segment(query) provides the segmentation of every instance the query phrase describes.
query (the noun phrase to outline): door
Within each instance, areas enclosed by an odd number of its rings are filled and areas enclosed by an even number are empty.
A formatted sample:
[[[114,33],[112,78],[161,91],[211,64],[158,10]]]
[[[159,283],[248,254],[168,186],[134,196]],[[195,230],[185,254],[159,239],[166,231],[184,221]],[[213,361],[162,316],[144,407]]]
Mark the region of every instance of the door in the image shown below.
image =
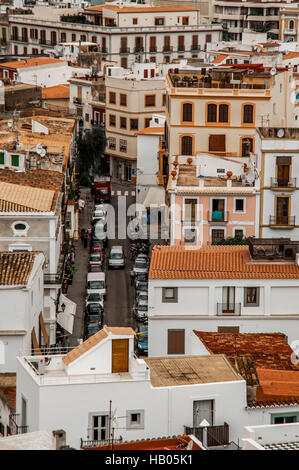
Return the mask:
[[[102,39],[102,52],[106,52],[106,39],[104,36]]]
[[[127,50],[127,39],[126,37],[122,37],[121,40],[121,50],[122,52],[126,52]]]
[[[79,86],[77,88],[77,98],[79,103],[83,102],[82,101],[82,88],[83,87]]]
[[[116,340],[112,340],[112,373],[117,373],[128,372],[128,360],[129,344],[129,340],[127,339],[118,339]]]
[[[223,287],[222,294],[222,313],[234,313],[235,309],[235,287]]]
[[[277,181],[278,187],[288,187],[289,181],[290,168],[289,165],[284,164],[282,165],[278,165],[277,170]]]
[[[287,197],[277,197],[276,204],[276,215],[277,219],[276,223],[279,225],[288,225],[289,217],[289,198]]]
[[[197,204],[197,200],[195,199],[185,199],[185,213],[184,222],[195,222],[196,220]]]
[[[203,420],[206,420],[212,427],[213,423],[213,400],[200,400],[196,401],[193,401],[193,427],[200,427],[201,424]]]
[[[217,134],[215,135],[210,135],[209,138],[209,151],[214,152],[212,151],[219,152],[225,152],[226,144],[226,137],[225,135]]]
[[[170,49],[170,36],[165,36],[164,39],[164,51],[169,51]]]
[[[179,36],[178,39],[178,50],[180,51],[184,51],[185,47],[184,49],[184,36]]]
[[[136,37],[135,40],[135,46],[136,52],[142,52],[143,50],[143,38],[141,37]]]
[[[193,35],[192,38],[192,50],[197,50],[198,46],[198,35]]]
[[[156,52],[156,38],[155,36],[151,36],[150,39],[150,52]]]
[[[224,212],[225,200],[223,199],[213,199],[212,202],[212,221],[220,221],[218,222],[224,221]]]

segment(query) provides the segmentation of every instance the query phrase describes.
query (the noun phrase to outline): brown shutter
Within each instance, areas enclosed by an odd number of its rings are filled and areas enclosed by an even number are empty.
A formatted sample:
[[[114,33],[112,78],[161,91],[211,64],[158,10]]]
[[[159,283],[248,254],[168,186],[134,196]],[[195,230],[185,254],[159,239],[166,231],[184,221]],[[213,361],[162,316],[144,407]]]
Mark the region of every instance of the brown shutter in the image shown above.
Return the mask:
[[[126,49],[127,47],[127,37],[122,37],[121,40],[121,47],[122,49]]]
[[[183,329],[177,330],[179,329],[173,330],[168,330],[168,354],[185,354],[185,330]]]
[[[251,105],[244,105],[243,113],[243,122],[246,123],[253,123],[253,106]]]
[[[193,46],[197,46],[198,44],[198,35],[193,35],[192,38],[192,44]]]
[[[221,134],[218,134],[214,135],[210,135],[209,138],[209,151],[225,152],[225,143],[226,139],[225,138],[226,136]]]
[[[192,104],[190,103],[184,103],[183,106],[183,121],[186,122],[192,122]]]
[[[279,165],[291,165],[291,157],[276,157],[276,164]]]
[[[123,372],[128,372],[128,364],[129,344],[129,340],[127,339],[118,339],[116,340],[112,340],[112,373]]]
[[[184,155],[192,155],[193,153],[192,145],[193,143],[193,138],[190,136],[183,136],[181,140],[181,154]]]
[[[217,122],[217,105],[215,104],[208,104],[208,112],[207,121],[210,122]]]
[[[224,104],[220,104],[222,105],[219,105],[219,122],[228,122],[228,105]]]
[[[231,333],[238,334],[239,332],[239,327],[237,326],[238,327],[230,326],[225,327],[227,326],[223,327],[218,327],[218,332],[221,333]]]

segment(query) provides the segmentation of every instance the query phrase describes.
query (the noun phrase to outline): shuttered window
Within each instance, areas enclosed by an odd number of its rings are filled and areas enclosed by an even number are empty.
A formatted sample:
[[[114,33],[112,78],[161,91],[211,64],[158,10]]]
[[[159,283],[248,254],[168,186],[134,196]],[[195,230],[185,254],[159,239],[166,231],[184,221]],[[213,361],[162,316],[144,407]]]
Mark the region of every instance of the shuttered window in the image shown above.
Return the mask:
[[[4,154],[2,151],[0,154],[0,164],[4,165],[3,164],[5,163],[5,159]]]
[[[193,105],[190,103],[184,103],[183,106],[183,122],[192,122],[192,109]]]
[[[193,138],[190,136],[183,136],[181,140],[181,154],[184,155],[192,155],[193,153]]]
[[[253,123],[253,105],[244,105],[243,110],[243,122],[246,123]]]
[[[19,166],[19,155],[12,155],[11,158],[11,165],[17,167]]]
[[[155,95],[146,95],[145,98],[145,106],[147,107],[151,106],[155,106]]]
[[[183,329],[169,329],[168,332],[168,354],[185,354],[185,330]]]
[[[128,372],[128,362],[129,344],[129,340],[127,339],[115,339],[117,340],[112,340],[112,373]]]
[[[208,104],[208,112],[207,121],[210,122],[217,122],[217,105],[215,104]]]
[[[209,151],[215,151],[219,152],[221,151],[225,152],[225,135],[219,134],[215,134],[217,135],[210,135],[209,138]]]
[[[125,94],[120,94],[120,105],[125,106],[127,106],[127,95]]]
[[[228,105],[224,104],[220,104],[222,105],[219,105],[219,122],[228,122]]]

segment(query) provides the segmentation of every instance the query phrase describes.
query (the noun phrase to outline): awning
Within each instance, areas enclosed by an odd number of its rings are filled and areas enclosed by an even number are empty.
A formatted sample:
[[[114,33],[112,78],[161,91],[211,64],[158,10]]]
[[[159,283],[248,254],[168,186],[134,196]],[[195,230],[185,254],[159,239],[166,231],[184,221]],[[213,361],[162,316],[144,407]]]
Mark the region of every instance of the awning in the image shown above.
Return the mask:
[[[60,295],[59,308],[59,312],[57,316],[57,323],[69,333],[72,334],[73,330],[74,319],[75,317],[77,304],[72,301],[62,294]]]
[[[147,208],[148,208],[153,205],[158,206],[165,205],[165,191],[164,187],[156,186],[158,187],[150,187],[144,200],[143,205]]]

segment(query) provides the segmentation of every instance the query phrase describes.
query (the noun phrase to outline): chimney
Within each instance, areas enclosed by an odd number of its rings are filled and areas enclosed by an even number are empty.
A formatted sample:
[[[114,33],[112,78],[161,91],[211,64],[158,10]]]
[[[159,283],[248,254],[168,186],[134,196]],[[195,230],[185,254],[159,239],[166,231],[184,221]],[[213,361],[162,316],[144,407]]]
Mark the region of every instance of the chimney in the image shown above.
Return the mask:
[[[63,430],[55,430],[51,432],[53,433],[52,434],[55,445],[55,449],[57,450],[60,450],[61,448],[66,446],[66,432]]]

